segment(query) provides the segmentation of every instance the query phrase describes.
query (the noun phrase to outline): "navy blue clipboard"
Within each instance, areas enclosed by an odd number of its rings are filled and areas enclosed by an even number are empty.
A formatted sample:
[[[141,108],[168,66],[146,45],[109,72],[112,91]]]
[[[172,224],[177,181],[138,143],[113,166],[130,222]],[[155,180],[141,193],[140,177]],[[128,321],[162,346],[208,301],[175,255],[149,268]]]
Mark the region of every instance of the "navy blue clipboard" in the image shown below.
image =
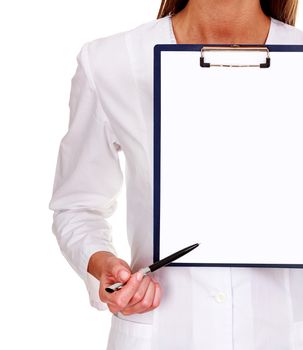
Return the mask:
[[[161,216],[161,145],[161,75],[161,58],[162,53],[171,52],[197,52],[200,54],[203,47],[221,47],[230,48],[232,45],[174,44],[159,44],[154,46],[154,120],[153,149],[154,155],[153,159],[154,163],[153,172],[153,184],[154,188],[153,193],[153,256],[154,263],[165,256],[163,252],[161,255],[161,235],[166,234],[161,231]],[[202,261],[196,262],[189,259],[185,262],[173,262],[167,266],[204,266],[237,267],[264,267],[303,268],[303,249],[302,251],[302,259],[297,263],[290,263],[286,262],[276,263],[259,263],[233,262],[225,261],[213,263],[214,262]],[[270,53],[303,53],[303,45],[263,45]],[[202,244],[198,249],[203,250],[203,237],[201,237]],[[248,45],[236,45],[240,48],[246,48]],[[189,241],[188,245],[196,243],[196,241]],[[291,65],[291,62],[286,62],[285,65]],[[197,59],[197,65],[201,64],[201,56],[200,63]],[[266,63],[270,66],[270,62],[266,60]],[[177,79],[177,71],[176,74],[176,84],[178,84]],[[303,242],[303,230],[302,232],[302,244]],[[172,249],[171,252],[172,253],[177,249]],[[201,68],[202,69],[213,69],[211,68]],[[184,246],[179,246],[180,250]],[[254,47],[252,44],[248,47]],[[270,67],[263,67],[270,69]],[[176,197],[174,200],[178,200]]]

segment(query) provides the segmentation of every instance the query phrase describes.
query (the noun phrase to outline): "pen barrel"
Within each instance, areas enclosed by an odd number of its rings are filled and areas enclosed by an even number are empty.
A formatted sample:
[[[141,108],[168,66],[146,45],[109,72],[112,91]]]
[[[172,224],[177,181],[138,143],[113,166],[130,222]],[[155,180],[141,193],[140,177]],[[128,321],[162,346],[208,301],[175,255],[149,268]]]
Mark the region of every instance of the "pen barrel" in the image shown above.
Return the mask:
[[[162,267],[162,266],[166,266],[166,265],[183,256],[188,253],[192,250],[199,246],[199,243],[196,243],[170,255],[158,261],[151,265],[150,264],[150,268],[151,272],[152,272]]]
[[[116,283],[115,283],[105,288],[106,291],[110,293],[114,293],[113,292],[120,289],[124,285],[126,284],[124,283],[118,282]],[[147,273],[151,272],[150,268],[148,267],[146,267],[139,270],[143,273],[143,275],[144,277]]]

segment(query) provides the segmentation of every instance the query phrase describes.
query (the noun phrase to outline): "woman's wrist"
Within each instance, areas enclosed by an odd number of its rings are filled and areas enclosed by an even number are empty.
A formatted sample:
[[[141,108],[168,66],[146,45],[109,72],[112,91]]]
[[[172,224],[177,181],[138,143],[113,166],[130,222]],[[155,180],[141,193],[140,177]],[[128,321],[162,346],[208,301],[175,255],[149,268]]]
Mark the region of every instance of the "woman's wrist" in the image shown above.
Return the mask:
[[[112,257],[116,256],[110,252],[106,251],[98,251],[91,255],[91,256],[88,263],[87,272],[88,272],[92,275],[99,280],[100,280],[102,272],[102,268],[106,265],[106,260]]]

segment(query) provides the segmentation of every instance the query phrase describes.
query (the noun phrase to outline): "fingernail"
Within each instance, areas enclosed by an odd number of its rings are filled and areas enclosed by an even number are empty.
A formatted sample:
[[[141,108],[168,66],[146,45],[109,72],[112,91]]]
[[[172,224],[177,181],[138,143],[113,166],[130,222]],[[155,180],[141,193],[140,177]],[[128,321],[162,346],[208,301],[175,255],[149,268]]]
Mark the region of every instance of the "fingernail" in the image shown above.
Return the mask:
[[[125,280],[129,277],[129,273],[125,270],[123,270],[119,272],[119,277],[123,280]]]
[[[137,271],[137,277],[136,275],[137,281],[141,281],[143,277],[143,273],[139,271],[138,273]]]

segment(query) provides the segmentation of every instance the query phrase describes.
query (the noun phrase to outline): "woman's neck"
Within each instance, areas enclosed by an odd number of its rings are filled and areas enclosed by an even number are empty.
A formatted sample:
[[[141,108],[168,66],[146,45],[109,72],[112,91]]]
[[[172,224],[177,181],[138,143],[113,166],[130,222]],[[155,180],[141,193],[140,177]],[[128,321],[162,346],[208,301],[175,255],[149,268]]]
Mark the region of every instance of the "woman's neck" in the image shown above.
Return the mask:
[[[263,13],[259,0],[190,0],[184,9],[172,17],[172,22],[175,36],[178,43],[188,43],[197,44],[201,43],[210,44],[264,44],[268,35],[270,28],[270,18]]]

